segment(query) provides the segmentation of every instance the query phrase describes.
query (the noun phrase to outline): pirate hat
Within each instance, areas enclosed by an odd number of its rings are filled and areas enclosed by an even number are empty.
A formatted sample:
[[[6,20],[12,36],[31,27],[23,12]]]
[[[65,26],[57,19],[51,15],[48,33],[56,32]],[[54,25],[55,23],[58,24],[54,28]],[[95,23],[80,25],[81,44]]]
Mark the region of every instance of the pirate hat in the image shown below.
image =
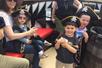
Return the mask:
[[[81,26],[80,25],[80,21],[78,17],[76,16],[69,16],[65,18],[61,21],[64,23],[64,26],[69,25],[75,25],[77,27]]]
[[[91,17],[91,21],[98,20],[99,19],[98,15],[94,12],[92,8],[88,6],[85,6],[79,10],[76,14],[76,16],[80,17],[82,13],[83,14],[86,14],[90,16]]]
[[[26,17],[30,18],[30,16],[31,16],[29,12],[28,12],[24,9],[20,9],[12,13],[12,14],[13,17],[17,17],[19,15],[26,15]]]

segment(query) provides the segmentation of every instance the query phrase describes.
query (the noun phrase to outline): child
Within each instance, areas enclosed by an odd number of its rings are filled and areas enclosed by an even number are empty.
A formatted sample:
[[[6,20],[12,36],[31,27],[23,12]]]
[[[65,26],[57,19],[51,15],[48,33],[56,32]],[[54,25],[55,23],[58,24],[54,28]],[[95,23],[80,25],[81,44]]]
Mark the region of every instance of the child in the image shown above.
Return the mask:
[[[77,30],[76,34],[78,38],[84,37],[84,41],[87,42],[88,40],[88,38],[87,27],[89,23],[91,18],[88,14],[84,13],[80,15],[80,24],[81,24],[79,28]]]
[[[80,23],[79,19],[75,16],[70,16],[72,17],[68,17],[65,19],[64,19],[63,23],[64,21],[65,28],[64,26],[65,31],[63,35],[58,39],[57,38],[55,46],[57,50],[57,54],[56,59],[57,59],[56,64],[56,68],[64,68],[62,67],[67,68],[73,68],[74,58],[73,58],[75,53],[77,52],[78,47],[78,43],[75,33],[77,29],[80,25]]]
[[[14,31],[17,32],[24,32],[30,29],[27,27],[27,24],[30,17],[30,15],[26,10],[22,9],[23,10],[19,10],[13,13],[12,15],[15,17],[17,18],[15,18],[16,22],[13,27]],[[46,41],[40,38],[37,34],[38,33],[34,33],[34,35],[31,39],[29,38],[25,38],[19,39],[20,42],[25,44],[32,45],[33,45],[34,48],[38,50],[37,51],[39,52],[40,55],[40,50],[41,52],[43,48],[41,47],[46,44],[51,44]],[[40,46],[39,47],[39,45],[40,45]]]
[[[75,62],[77,67],[80,63],[80,61],[82,49],[83,46],[82,45],[83,42],[87,43],[89,36],[87,32],[87,26],[89,23],[91,18],[88,14],[84,13],[83,12],[80,16],[80,27],[77,29],[76,34],[77,39],[78,37],[79,45],[79,51],[78,49],[75,59],[76,61]]]
[[[82,61],[85,55],[85,52],[86,52],[86,45],[87,45],[87,42],[89,37],[89,33],[88,32],[89,30],[88,30],[89,28],[88,27],[90,27],[93,26],[92,22],[93,22],[98,19],[98,17],[97,14],[90,7],[86,6],[79,10],[79,12],[77,13],[77,16],[80,18],[80,23],[81,24],[80,27],[77,29],[76,35],[80,43],[80,47],[79,48],[80,48],[80,51],[78,52],[79,53],[79,62],[78,63],[82,63]],[[87,29],[88,28],[88,29]]]

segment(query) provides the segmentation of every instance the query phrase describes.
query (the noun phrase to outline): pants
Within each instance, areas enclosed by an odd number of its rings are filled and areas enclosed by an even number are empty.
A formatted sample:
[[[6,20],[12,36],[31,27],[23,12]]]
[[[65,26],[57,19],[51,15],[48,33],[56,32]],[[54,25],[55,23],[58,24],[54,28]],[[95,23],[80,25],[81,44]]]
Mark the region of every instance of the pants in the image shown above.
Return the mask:
[[[37,50],[35,49],[34,48],[34,52],[33,61],[34,61],[32,65],[33,65],[32,68],[39,68],[39,66],[40,58]]]
[[[42,49],[43,50],[44,43],[42,42],[44,41],[33,39],[32,42],[32,44],[35,50],[36,49],[39,53]]]
[[[40,45],[37,44],[36,43],[34,48],[32,45],[26,45],[25,47],[24,54],[34,54],[32,62],[33,62],[32,65],[33,67],[31,68],[39,68],[39,64],[40,58],[39,59],[38,49],[35,47]],[[15,51],[15,49],[12,50]],[[19,51],[19,49],[16,50]],[[10,44],[10,46],[11,46],[11,45]],[[13,46],[13,45],[12,44],[12,46]],[[0,68],[1,68],[1,67],[0,66]]]
[[[58,60],[56,60],[56,68],[73,68],[73,63],[70,64],[66,63],[68,64],[64,63],[63,63]]]
[[[29,61],[23,58],[17,58],[3,55],[0,55],[0,68],[29,68]]]

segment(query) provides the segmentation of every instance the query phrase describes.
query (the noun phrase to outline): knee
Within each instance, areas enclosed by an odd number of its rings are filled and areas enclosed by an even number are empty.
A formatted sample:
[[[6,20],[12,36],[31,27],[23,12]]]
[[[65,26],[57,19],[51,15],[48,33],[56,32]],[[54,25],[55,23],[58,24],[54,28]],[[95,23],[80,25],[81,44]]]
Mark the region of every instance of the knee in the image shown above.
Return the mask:
[[[20,64],[22,68],[29,68],[29,60],[22,58],[20,63],[18,64]]]
[[[24,58],[23,57],[22,62],[25,62],[23,63],[29,65],[29,60],[28,60]]]

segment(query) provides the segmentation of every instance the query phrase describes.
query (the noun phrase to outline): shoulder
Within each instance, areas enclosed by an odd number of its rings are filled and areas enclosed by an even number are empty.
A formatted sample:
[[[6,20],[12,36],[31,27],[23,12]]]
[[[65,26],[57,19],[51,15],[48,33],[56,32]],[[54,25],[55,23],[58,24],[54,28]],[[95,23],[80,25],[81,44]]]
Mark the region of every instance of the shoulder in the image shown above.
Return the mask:
[[[9,16],[6,12],[2,11],[0,11],[0,15],[1,17],[5,17]]]
[[[0,11],[0,18],[1,16],[4,20],[5,25],[8,26],[6,25],[11,25],[12,21],[11,22],[11,17],[5,12],[4,11]]]
[[[4,11],[0,11],[0,17],[1,17],[5,20],[9,18],[9,15],[5,12]]]

